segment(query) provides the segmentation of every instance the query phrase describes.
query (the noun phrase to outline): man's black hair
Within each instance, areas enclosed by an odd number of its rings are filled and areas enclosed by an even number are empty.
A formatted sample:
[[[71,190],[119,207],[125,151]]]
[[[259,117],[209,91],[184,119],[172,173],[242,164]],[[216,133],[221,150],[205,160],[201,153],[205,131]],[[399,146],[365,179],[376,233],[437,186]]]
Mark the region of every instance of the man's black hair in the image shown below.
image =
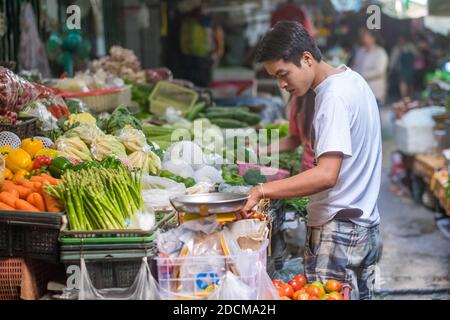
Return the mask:
[[[310,35],[300,23],[291,21],[281,21],[276,24],[264,37],[258,45],[256,52],[256,62],[262,62],[282,60],[293,63],[300,67],[300,60],[304,53],[309,51],[317,62],[321,62],[322,58],[321,52]]]

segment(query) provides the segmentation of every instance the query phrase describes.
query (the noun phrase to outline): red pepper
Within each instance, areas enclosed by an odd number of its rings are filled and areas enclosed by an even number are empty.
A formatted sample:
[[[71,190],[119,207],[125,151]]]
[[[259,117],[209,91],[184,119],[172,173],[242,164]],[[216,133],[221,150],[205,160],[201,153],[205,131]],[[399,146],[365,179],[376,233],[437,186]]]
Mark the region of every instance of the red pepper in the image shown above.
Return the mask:
[[[65,106],[60,106],[60,109],[63,116],[69,116],[70,114],[70,113],[67,107]]]
[[[43,155],[36,157],[35,161],[34,159],[33,167],[35,170],[39,170],[42,166],[50,166],[52,162],[52,159],[47,155]]]

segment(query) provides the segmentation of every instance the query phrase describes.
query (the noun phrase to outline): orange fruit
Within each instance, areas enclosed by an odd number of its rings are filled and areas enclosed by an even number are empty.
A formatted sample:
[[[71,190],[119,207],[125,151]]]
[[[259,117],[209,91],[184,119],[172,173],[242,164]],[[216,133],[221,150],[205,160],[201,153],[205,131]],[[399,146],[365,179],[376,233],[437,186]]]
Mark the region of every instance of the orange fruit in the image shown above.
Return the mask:
[[[326,300],[344,300],[344,299],[343,295],[338,292],[332,292],[328,294],[328,299]]]
[[[340,292],[342,289],[342,285],[339,281],[335,280],[328,280],[325,285],[325,289],[328,293],[335,292]]]

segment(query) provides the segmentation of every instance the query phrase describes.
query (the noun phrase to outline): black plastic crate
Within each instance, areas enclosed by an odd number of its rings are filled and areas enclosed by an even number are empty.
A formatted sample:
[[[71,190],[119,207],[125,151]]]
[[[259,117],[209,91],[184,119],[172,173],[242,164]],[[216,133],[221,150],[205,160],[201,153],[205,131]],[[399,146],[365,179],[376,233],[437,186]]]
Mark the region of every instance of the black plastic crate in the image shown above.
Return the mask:
[[[143,258],[147,256],[150,269],[154,277],[156,276],[156,264],[154,260],[154,250],[139,250],[108,250],[83,252],[69,251],[61,251],[61,262],[65,265],[68,277],[70,277],[69,268],[71,269],[75,266],[80,267],[81,256],[85,259],[87,270],[92,283],[97,289],[122,288],[128,288],[133,284],[140,268]],[[79,289],[79,282],[75,286]]]
[[[25,257],[55,263],[59,263],[59,244],[58,240],[61,227],[63,214],[20,212],[16,211],[14,212],[0,212],[0,257]]]

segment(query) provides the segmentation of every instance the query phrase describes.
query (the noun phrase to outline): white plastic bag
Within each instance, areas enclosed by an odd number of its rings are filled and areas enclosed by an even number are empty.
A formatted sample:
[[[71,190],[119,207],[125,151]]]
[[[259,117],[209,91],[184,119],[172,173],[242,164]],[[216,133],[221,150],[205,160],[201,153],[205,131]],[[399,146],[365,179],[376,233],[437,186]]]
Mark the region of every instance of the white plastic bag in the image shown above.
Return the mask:
[[[152,176],[147,175],[143,177],[143,189],[142,193],[143,199],[145,204],[150,206],[154,208],[154,210],[161,210],[168,209],[172,208],[170,201],[170,198],[175,198],[182,195],[186,194],[186,189],[185,185],[166,178],[163,178]]]
[[[154,209],[151,205],[144,203],[144,207],[133,215],[128,226],[129,229],[140,229],[145,231],[149,231],[152,230],[156,223],[156,219]]]
[[[94,286],[91,281],[84,258],[81,259],[81,270],[80,277],[81,275],[79,294],[79,300],[160,300],[160,297],[157,284],[151,273],[148,263],[147,257],[142,258],[142,264],[133,284],[128,288],[97,289]]]
[[[250,287],[244,283],[235,275],[231,272],[229,270],[226,274],[219,287],[209,298],[209,300],[253,300],[255,297],[255,290]]]

